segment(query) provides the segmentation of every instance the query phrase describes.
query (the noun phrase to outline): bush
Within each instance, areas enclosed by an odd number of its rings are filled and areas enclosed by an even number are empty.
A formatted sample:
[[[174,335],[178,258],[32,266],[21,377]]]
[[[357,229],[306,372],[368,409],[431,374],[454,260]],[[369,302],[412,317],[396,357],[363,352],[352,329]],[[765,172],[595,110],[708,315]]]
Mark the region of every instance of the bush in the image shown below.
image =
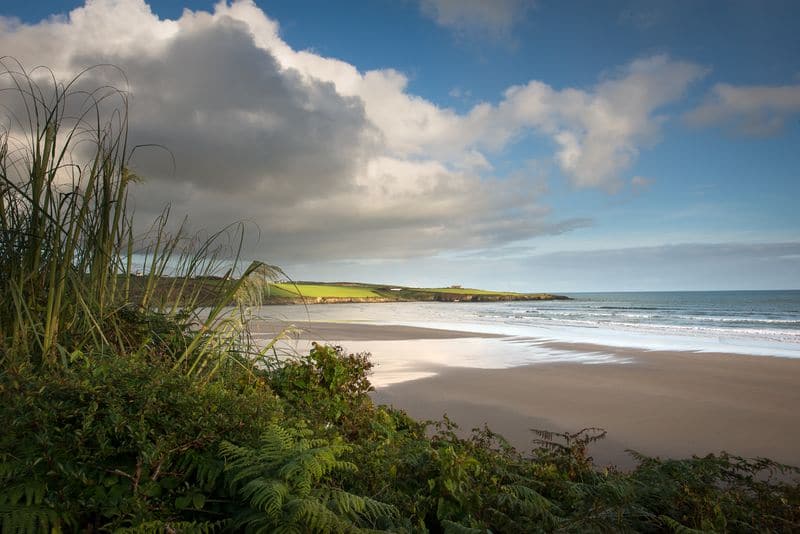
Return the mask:
[[[489,429],[478,429],[463,439],[448,419],[434,425],[413,420],[400,411],[370,403],[364,356],[344,357],[340,348],[316,346],[308,358],[272,375],[233,366],[209,382],[199,382],[156,359],[114,354],[75,355],[66,369],[0,373],[0,418],[5,424],[0,439],[0,527],[6,532],[127,529],[134,531],[271,530],[280,526],[298,531],[349,532],[365,528],[401,532],[474,532],[621,531],[654,532],[695,529],[735,532],[794,532],[800,524],[800,487],[787,478],[796,472],[767,460],[752,461],[726,455],[667,461],[638,456],[640,467],[629,473],[598,470],[585,455],[585,444],[596,434],[542,434],[532,456],[522,455]],[[783,476],[783,481],[768,478],[773,472]],[[341,393],[332,401],[331,390]]]
[[[0,523],[6,532],[30,519],[29,515],[47,513],[51,523],[74,527],[112,529],[158,519],[214,519],[217,505],[209,502],[212,496],[221,497],[218,476],[224,467],[217,450],[223,439],[254,444],[270,422],[280,416],[280,405],[267,386],[241,375],[238,381],[229,375],[226,382],[219,381],[203,386],[164,365],[155,365],[141,358],[94,354],[77,357],[69,368],[48,373],[0,374],[0,418],[5,424],[0,440]]]
[[[290,360],[273,372],[269,378],[270,384],[276,393],[288,401],[294,409],[324,426],[334,425],[350,435],[357,431],[365,419],[370,417],[373,406],[368,394],[373,389],[368,379],[368,374],[372,367],[368,354],[346,354],[342,347],[321,345],[314,343],[307,357]]]
[[[392,528],[400,519],[398,510],[393,506],[345,491],[336,486],[331,474],[338,471],[355,472],[359,469],[352,463],[339,458],[351,448],[338,440],[315,439],[312,432],[305,428],[289,429],[274,425],[263,435],[258,448],[241,447],[227,442],[222,444],[222,452],[227,461],[226,469],[231,484],[247,507],[236,514],[232,526],[237,529],[264,532],[358,532],[363,529]]]

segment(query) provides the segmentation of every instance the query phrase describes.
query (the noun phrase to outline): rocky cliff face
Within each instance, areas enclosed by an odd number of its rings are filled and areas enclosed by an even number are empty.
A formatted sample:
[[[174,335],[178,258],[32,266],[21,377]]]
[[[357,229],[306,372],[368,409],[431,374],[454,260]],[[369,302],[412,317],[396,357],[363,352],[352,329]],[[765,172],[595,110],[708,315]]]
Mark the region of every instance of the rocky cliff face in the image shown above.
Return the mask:
[[[558,295],[545,294],[527,295],[503,295],[481,294],[460,294],[440,293],[430,300],[452,302],[489,302],[512,301],[530,301],[553,300],[569,300],[569,297]]]

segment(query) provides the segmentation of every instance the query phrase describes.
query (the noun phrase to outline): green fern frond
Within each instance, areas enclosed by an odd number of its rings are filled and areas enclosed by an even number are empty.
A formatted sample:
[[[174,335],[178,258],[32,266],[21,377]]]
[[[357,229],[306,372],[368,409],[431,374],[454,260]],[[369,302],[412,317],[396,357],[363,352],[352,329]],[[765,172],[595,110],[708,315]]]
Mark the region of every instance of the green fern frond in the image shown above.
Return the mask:
[[[673,532],[676,534],[706,534],[706,531],[694,529],[686,526],[671,518],[667,516],[661,515],[658,519],[665,525]]]
[[[483,529],[467,527],[455,522],[443,519],[441,523],[445,534],[491,534],[489,530]]]
[[[0,504],[0,533],[5,534],[35,534],[41,532],[60,532],[63,526],[71,524],[70,517],[64,517],[52,508],[27,504],[23,505]]]
[[[8,503],[12,505],[23,503],[27,506],[38,505],[43,502],[46,492],[46,485],[41,481],[34,479],[30,479],[12,486],[7,486],[2,494],[0,494],[0,503]]]
[[[356,471],[357,467],[352,463],[338,460],[337,456],[349,450],[348,446],[333,444],[305,450],[296,450],[292,459],[286,463],[277,471],[277,475],[288,481],[293,480],[299,489],[305,492],[310,491],[312,483],[336,470],[345,471]]]
[[[334,471],[357,471],[355,464],[340,459],[340,455],[351,449],[343,443],[311,438],[307,429],[287,429],[274,425],[262,436],[260,448],[244,447],[225,442],[219,448],[226,461],[226,469],[231,487],[240,495],[248,507],[236,516],[234,527],[247,532],[359,532],[362,526],[372,528],[380,522],[392,524],[400,515],[396,508],[366,497],[354,495],[332,486],[329,477]]]
[[[288,503],[287,510],[290,521],[296,524],[305,526],[310,532],[351,532],[359,530],[351,522],[339,516],[327,507],[319,500],[315,498],[308,498],[306,499],[296,499]]]
[[[210,454],[203,454],[194,450],[190,450],[183,454],[179,462],[179,469],[184,472],[184,476],[189,476],[193,475],[197,482],[204,488],[209,489],[213,487],[220,478],[224,471],[224,463],[214,456]]]
[[[142,523],[133,527],[118,529],[115,531],[120,534],[161,534],[165,532],[172,532],[184,534],[213,534],[221,531],[230,523],[226,520],[213,522],[165,521],[153,521]]]
[[[279,480],[258,478],[250,481],[242,487],[241,492],[242,496],[246,498],[251,506],[266,513],[269,518],[274,520],[280,517],[281,510],[290,494],[290,488],[286,483]]]
[[[517,510],[527,517],[550,517],[553,512],[560,512],[560,509],[552,502],[530,487],[521,484],[503,485],[500,495],[501,502],[503,502],[503,496],[507,499],[504,503]]]
[[[275,534],[303,534],[307,532],[296,525],[278,525],[272,532]]]
[[[346,516],[355,521],[366,521],[366,523],[374,526],[381,522],[394,523],[400,519],[400,512],[395,506],[375,500],[371,498],[352,494],[339,489],[331,489],[323,493],[320,497],[327,502],[329,507],[338,513]]]

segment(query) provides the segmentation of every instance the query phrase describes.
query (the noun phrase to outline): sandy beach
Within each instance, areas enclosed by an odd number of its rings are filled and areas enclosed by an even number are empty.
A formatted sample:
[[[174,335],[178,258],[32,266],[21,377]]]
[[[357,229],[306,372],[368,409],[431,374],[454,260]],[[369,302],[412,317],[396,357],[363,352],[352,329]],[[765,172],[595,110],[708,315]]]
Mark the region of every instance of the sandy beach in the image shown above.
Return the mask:
[[[249,324],[252,331],[263,333],[267,336],[286,330],[296,331],[296,338],[332,343],[337,343],[343,340],[354,341],[377,341],[388,340],[392,341],[473,338],[500,338],[505,337],[500,335],[479,333],[464,331],[414,327],[399,325],[380,325],[361,323],[309,321],[255,321]]]
[[[439,419],[445,412],[465,430],[485,424],[502,434],[521,450],[530,450],[531,428],[573,432],[589,426],[606,428],[608,436],[591,450],[598,463],[629,467],[634,464],[626,449],[663,457],[684,457],[722,451],[749,457],[765,456],[794,466],[800,464],[800,359],[687,352],[651,351],[582,344],[558,343],[449,330],[352,323],[298,323],[303,329],[298,338],[341,344],[351,351],[370,351],[376,364],[374,401],[400,407],[416,418]],[[515,365],[513,359],[502,361],[501,368],[485,368],[485,360],[470,360],[470,354],[486,351],[512,353],[523,349],[552,355],[535,364]],[[271,323],[261,331],[275,331],[281,324]]]

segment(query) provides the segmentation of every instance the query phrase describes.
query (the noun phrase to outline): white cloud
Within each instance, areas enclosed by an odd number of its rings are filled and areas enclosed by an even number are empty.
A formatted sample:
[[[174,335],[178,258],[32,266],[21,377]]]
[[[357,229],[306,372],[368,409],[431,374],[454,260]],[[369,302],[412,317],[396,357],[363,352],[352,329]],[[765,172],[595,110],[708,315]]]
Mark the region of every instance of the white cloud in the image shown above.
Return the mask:
[[[705,102],[687,114],[685,118],[691,124],[698,126],[720,125],[741,134],[754,136],[773,135],[780,132],[784,127],[786,120],[795,115],[800,114],[800,85],[770,86],[736,86],[728,84],[717,84],[712,89]]]
[[[528,11],[535,6],[535,1],[531,0],[420,0],[420,8],[423,14],[431,19],[441,26],[460,33],[470,33],[475,32],[497,38],[505,38],[509,36],[514,25],[524,18]]]
[[[657,110],[676,99],[703,71],[698,66],[659,56],[638,60],[606,76],[593,89],[555,88],[537,80],[507,89],[498,103],[481,103],[462,114],[409,93],[406,75],[391,69],[361,71],[347,62],[293,49],[280,38],[278,25],[250,0],[217,4],[213,13],[187,11],[177,20],[160,20],[142,0],[91,0],[66,16],[30,25],[0,19],[0,49],[28,65],[47,64],[62,80],[95,63],[110,62],[125,70],[132,90],[131,142],[162,143],[174,153],[176,173],[158,151],[140,152],[135,162],[150,180],[135,196],[140,214],[154,214],[167,201],[211,228],[242,217],[260,225],[264,235],[257,253],[276,261],[321,257],[392,257],[494,246],[587,224],[585,220],[557,221],[541,202],[540,176],[526,169],[505,178],[492,176],[492,157],[530,131],[554,145],[554,160],[575,186],[613,189],[642,147],[656,141],[662,119]],[[94,72],[86,84],[104,82]]]
[[[562,148],[554,157],[576,186],[613,188],[619,185],[618,173],[633,162],[641,146],[655,142],[664,117],[655,114],[660,108],[681,98],[689,85],[704,75],[706,70],[692,63],[673,60],[663,55],[639,59],[611,73],[591,90],[567,88],[559,90],[539,81],[509,88],[498,105],[480,103],[463,115],[406,92],[408,80],[404,74],[391,69],[360,72],[350,64],[303,51],[295,52],[283,43],[275,46],[277,27],[256,7],[246,2],[240,2],[223,12],[247,21],[252,27],[263,28],[267,37],[255,40],[272,51],[284,66],[296,69],[308,79],[320,79],[333,83],[340,94],[359,97],[363,102],[367,116],[383,135],[388,148],[394,155],[402,157],[432,157],[462,166],[465,159],[474,159],[475,150],[499,151],[528,129],[547,135]]]
[[[512,124],[517,128],[529,127],[551,136],[559,148],[555,158],[563,171],[577,187],[600,187],[614,189],[620,186],[619,173],[631,165],[642,146],[648,146],[657,141],[661,123],[665,120],[665,116],[657,114],[660,108],[681,98],[690,84],[704,75],[705,70],[695,64],[672,60],[666,56],[660,55],[634,61],[606,78],[589,91],[576,89],[555,90],[542,82],[535,81],[508,89],[498,109],[506,124]]]

